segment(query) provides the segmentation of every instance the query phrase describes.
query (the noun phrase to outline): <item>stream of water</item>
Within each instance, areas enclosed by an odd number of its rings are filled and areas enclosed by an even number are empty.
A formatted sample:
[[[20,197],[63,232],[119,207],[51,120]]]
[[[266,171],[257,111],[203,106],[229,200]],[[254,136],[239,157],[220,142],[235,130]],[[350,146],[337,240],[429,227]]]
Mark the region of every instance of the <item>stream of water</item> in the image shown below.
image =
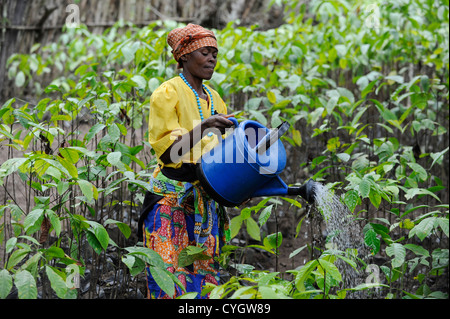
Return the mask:
[[[349,210],[341,201],[339,197],[334,194],[326,185],[315,182],[315,199],[316,205],[322,214],[326,223],[327,241],[327,247],[346,252],[346,257],[358,257],[362,259],[367,255],[367,248],[364,243],[364,239],[361,227]],[[340,271],[343,278],[345,288],[352,288],[363,283],[367,276],[357,261],[359,272],[357,271],[347,263],[339,259],[335,263]],[[347,293],[347,298],[367,298],[364,291]]]

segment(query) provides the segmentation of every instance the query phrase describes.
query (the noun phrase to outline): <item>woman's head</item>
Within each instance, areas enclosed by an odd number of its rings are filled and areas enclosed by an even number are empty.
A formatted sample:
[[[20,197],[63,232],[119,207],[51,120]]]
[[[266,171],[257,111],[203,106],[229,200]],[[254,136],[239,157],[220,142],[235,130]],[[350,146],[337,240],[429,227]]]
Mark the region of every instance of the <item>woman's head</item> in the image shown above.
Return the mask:
[[[197,68],[206,76],[211,73],[209,77],[212,76],[216,63],[216,59],[218,51],[217,42],[213,32],[206,29],[198,25],[192,24],[188,24],[186,27],[174,29],[169,33],[167,41],[172,48],[172,53],[175,59],[178,63],[178,67],[184,69],[188,68],[191,73]]]

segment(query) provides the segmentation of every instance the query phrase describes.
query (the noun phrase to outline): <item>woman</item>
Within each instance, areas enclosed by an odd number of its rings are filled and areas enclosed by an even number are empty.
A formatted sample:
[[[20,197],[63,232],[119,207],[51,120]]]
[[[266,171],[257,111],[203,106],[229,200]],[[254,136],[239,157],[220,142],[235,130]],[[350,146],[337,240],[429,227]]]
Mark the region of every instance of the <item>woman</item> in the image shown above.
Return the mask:
[[[190,24],[185,27],[172,30],[168,35],[168,44],[173,48],[172,53],[182,71],[180,75],[162,84],[151,96],[149,123],[149,141],[156,154],[158,163],[151,178],[152,192],[147,193],[141,218],[143,245],[157,251],[164,261],[166,269],[174,274],[184,286],[187,292],[198,292],[197,298],[202,298],[201,291],[206,282],[218,284],[218,263],[213,259],[220,254],[220,249],[225,242],[228,228],[228,217],[224,209],[211,200],[199,184],[195,172],[195,165],[203,153],[213,148],[218,142],[218,136],[234,124],[228,119],[226,105],[217,92],[203,84],[203,80],[211,80],[217,61],[218,50],[216,38],[212,32],[194,24]],[[159,286],[147,267],[148,298],[174,298],[184,293],[178,286],[173,296],[168,296]],[[204,250],[201,254],[187,255],[188,246],[200,247]]]

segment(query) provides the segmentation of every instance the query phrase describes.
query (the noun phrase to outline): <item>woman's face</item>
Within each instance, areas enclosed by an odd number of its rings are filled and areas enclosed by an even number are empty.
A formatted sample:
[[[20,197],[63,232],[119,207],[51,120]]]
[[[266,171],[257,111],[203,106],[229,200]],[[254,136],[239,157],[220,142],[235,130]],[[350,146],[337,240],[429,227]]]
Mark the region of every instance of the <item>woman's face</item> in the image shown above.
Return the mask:
[[[199,49],[183,56],[181,59],[183,63],[183,70],[189,72],[193,76],[199,78],[203,80],[210,80],[214,72],[215,67],[217,63],[217,58],[218,50],[213,47],[203,47]]]

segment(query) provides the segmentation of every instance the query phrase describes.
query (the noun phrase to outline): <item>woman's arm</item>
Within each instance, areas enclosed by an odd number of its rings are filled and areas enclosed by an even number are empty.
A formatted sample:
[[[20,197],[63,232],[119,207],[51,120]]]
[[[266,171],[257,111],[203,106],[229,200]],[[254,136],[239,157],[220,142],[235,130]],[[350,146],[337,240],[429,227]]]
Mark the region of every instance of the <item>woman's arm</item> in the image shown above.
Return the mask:
[[[164,164],[175,163],[179,161],[181,157],[190,151],[204,136],[204,134],[213,129],[219,130],[221,134],[225,134],[225,129],[231,127],[234,123],[227,118],[235,115],[216,114],[210,117],[195,127],[187,133],[183,135],[178,137],[166,151],[161,155],[160,159]]]

